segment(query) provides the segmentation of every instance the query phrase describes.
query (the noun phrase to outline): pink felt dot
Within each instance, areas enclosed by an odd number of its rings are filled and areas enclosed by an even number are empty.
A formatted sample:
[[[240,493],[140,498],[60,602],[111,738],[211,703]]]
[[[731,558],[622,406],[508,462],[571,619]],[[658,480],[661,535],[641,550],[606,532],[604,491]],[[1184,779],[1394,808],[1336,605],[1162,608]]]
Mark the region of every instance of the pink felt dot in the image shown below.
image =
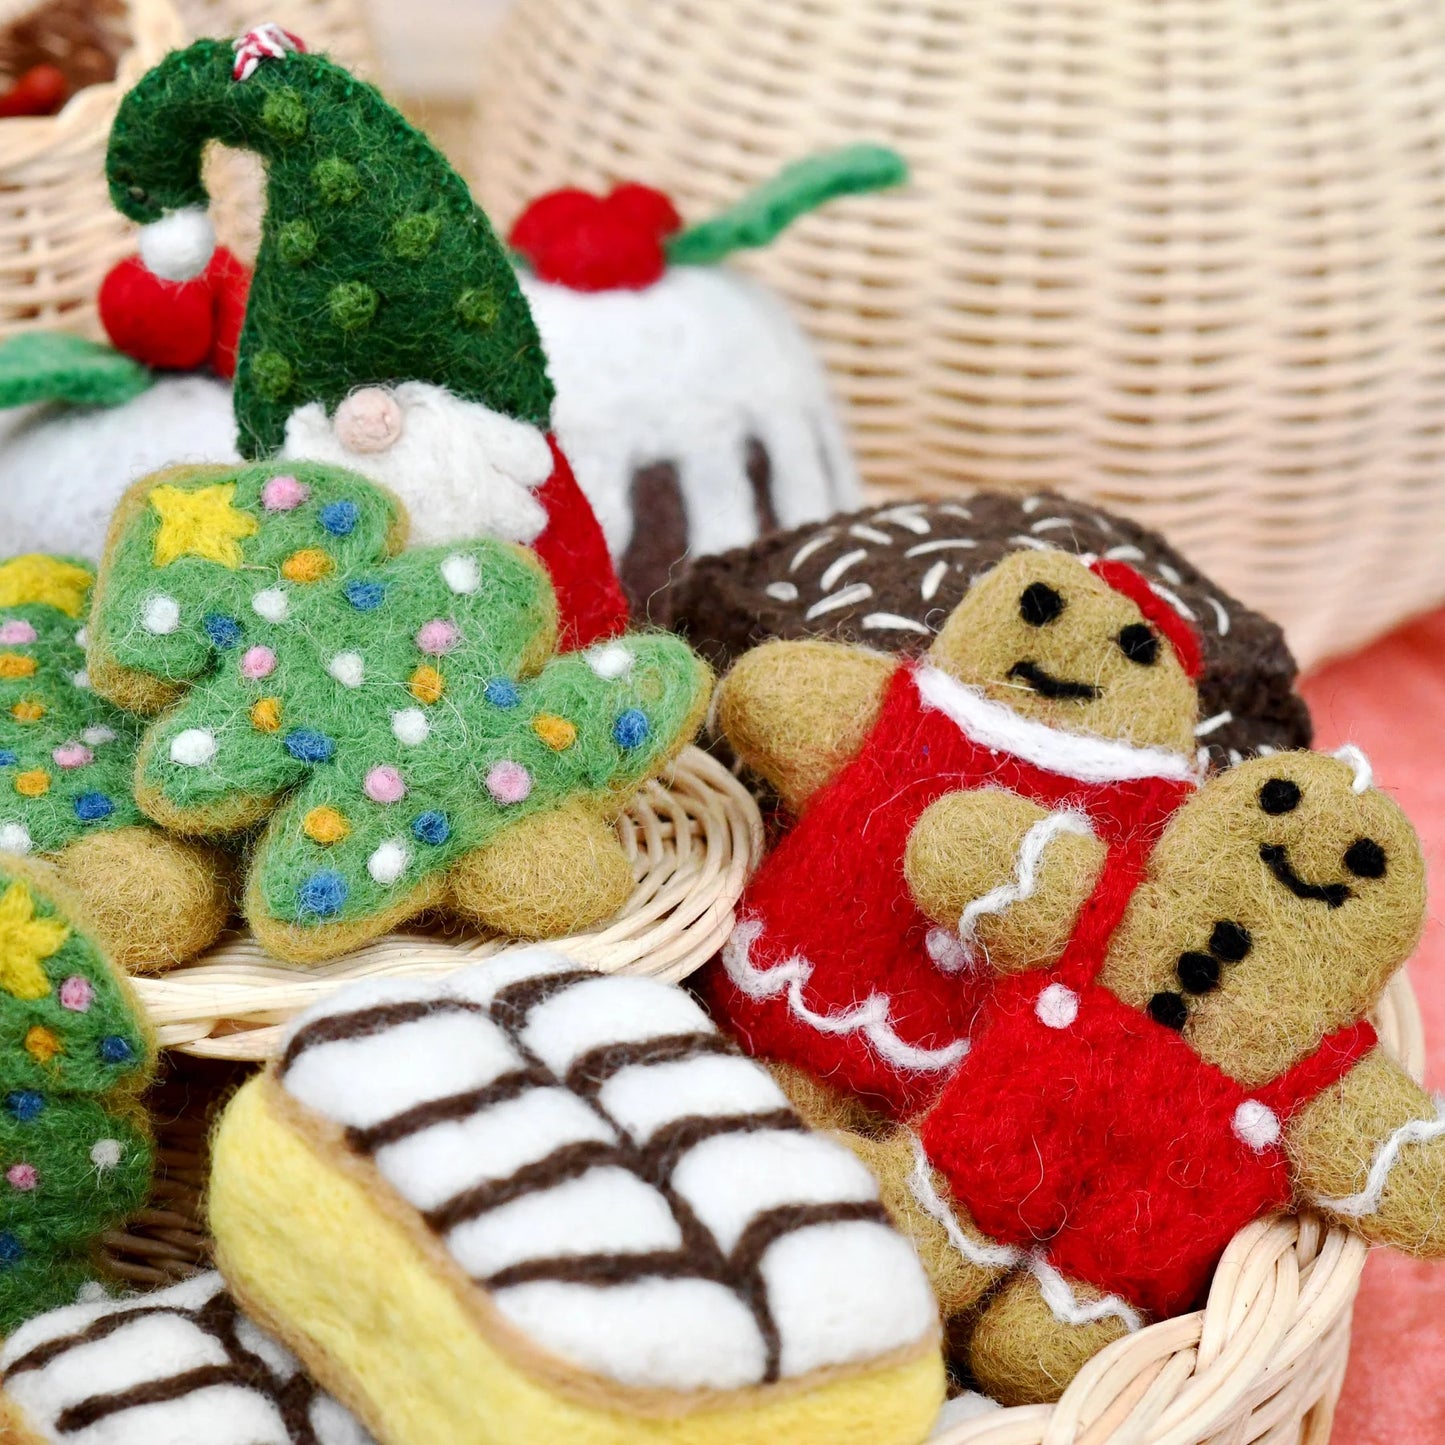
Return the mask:
[[[404,781],[396,768],[389,765],[381,765],[371,769],[366,776],[364,783],[364,791],[369,798],[379,803],[390,804],[398,802],[405,796],[407,791]]]
[[[486,785],[490,794],[498,804],[509,805],[522,802],[529,796],[533,786],[531,774],[523,765],[511,760],[503,760],[493,765],[486,775]]]
[[[78,742],[71,741],[56,747],[52,752],[52,757],[57,766],[63,769],[74,769],[87,766],[93,762],[94,755],[91,749]]]
[[[26,1163],[18,1163],[8,1168],[6,1176],[8,1181],[12,1188],[22,1191],[32,1191],[38,1186],[38,1173],[33,1165]]]
[[[433,655],[439,655],[449,652],[456,646],[460,636],[459,630],[454,623],[441,619],[433,619],[422,626],[416,635],[416,643],[422,652]]]
[[[87,979],[77,974],[64,979],[59,992],[59,999],[62,1006],[68,1010],[82,1013],[88,1011],[94,996],[93,987]]]
[[[28,644],[36,641],[37,633],[31,624],[22,620],[12,620],[0,625],[0,644]]]
[[[241,659],[240,669],[243,677],[250,680],[259,680],[268,676],[276,669],[277,661],[274,650],[262,645],[257,645],[248,649]]]
[[[293,510],[302,505],[310,497],[310,488],[291,475],[281,475],[269,479],[262,488],[261,497],[263,506],[267,511],[282,512]]]

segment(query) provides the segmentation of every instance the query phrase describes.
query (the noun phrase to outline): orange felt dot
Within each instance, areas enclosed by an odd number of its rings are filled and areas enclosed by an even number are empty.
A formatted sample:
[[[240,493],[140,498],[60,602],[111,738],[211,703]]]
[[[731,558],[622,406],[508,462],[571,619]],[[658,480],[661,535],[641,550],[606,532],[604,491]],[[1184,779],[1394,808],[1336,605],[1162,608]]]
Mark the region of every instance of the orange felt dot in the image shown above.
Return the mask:
[[[0,679],[9,680],[24,678],[34,675],[37,664],[33,658],[17,653],[0,654]]]
[[[268,733],[276,731],[280,727],[281,714],[280,701],[274,697],[264,697],[252,705],[249,716],[253,727],[257,730]]]
[[[577,727],[567,719],[551,714],[539,714],[532,722],[533,730],[545,745],[555,751],[563,751],[571,747],[576,741]]]
[[[15,777],[14,784],[15,791],[23,796],[33,798],[42,796],[48,791],[51,781],[50,776],[46,771],[37,769],[20,773]]]
[[[417,700],[429,705],[437,702],[443,695],[445,688],[444,680],[437,669],[428,664],[423,664],[414,671],[410,680],[410,691]]]
[[[46,712],[44,705],[33,700],[27,700],[16,703],[11,709],[11,714],[20,722],[32,722],[37,721],[44,717]]]
[[[25,1037],[24,1046],[26,1050],[38,1063],[45,1064],[63,1051],[63,1045],[54,1033],[42,1026],[31,1026]]]
[[[309,811],[304,819],[303,828],[308,837],[322,846],[329,846],[346,838],[351,830],[350,824],[340,812],[328,806],[319,806]]]
[[[334,568],[334,561],[328,553],[318,548],[307,548],[296,552],[286,559],[281,568],[282,575],[288,580],[300,584],[312,584],[326,577]]]

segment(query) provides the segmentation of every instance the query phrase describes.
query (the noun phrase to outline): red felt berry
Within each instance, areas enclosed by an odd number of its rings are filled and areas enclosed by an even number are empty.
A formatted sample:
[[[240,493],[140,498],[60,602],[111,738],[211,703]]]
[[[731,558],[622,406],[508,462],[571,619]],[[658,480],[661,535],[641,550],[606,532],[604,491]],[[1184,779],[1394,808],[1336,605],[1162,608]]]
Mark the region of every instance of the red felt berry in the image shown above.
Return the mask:
[[[660,279],[667,267],[663,239],[681,226],[681,220],[671,202],[660,192],[641,185],[626,184],[602,198],[574,189],[553,192],[534,201],[521,215],[511,231],[510,244],[526,256],[539,278],[580,291],[645,288]]]
[[[69,85],[64,73],[53,64],[43,63],[28,68],[0,98],[0,118],[53,115],[61,109],[68,95]]]
[[[603,203],[610,213],[642,228],[659,238],[666,238],[682,228],[682,218],[670,198],[660,190],[637,183],[624,183],[616,186]]]
[[[217,247],[202,278],[211,286],[213,302],[214,334],[208,360],[211,368],[221,378],[231,379],[235,372],[240,333],[243,324],[252,274],[250,269],[225,247]]]
[[[588,192],[574,188],[565,188],[550,192],[532,201],[514,222],[509,238],[509,244],[535,264],[538,253],[550,246],[557,237],[566,233],[592,215],[600,204],[598,198]]]
[[[202,365],[210,353],[214,338],[213,296],[205,276],[186,282],[171,282],[155,276],[136,255],[119,261],[107,274],[100,287],[98,299],[101,321],[112,343],[125,354],[153,368],[169,370],[192,370]]]

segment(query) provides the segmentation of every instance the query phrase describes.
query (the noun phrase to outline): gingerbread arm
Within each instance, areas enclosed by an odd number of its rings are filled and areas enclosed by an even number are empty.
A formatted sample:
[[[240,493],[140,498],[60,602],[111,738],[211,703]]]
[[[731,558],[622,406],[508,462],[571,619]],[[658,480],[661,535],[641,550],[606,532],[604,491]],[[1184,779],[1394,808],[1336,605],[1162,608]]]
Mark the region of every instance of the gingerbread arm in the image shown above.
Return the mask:
[[[878,718],[886,688],[898,665],[894,658],[838,643],[805,640],[767,642],[740,657],[717,690],[716,723],[740,758],[769,782],[795,814],[856,755]]]
[[[1062,954],[1081,908],[1097,881],[1106,851],[1081,814],[1049,811],[1009,791],[990,788],[955,792],[937,800],[921,816],[910,837],[905,858],[905,873],[919,908],[945,928],[959,932],[960,965],[979,952],[999,971],[1012,972],[1052,964]]]
[[[1285,1137],[1297,1194],[1373,1242],[1386,1243],[1414,1254],[1432,1256],[1445,1253],[1445,1111],[1380,1048],[1374,1049],[1341,1081],[1307,1104],[1291,1121]]]

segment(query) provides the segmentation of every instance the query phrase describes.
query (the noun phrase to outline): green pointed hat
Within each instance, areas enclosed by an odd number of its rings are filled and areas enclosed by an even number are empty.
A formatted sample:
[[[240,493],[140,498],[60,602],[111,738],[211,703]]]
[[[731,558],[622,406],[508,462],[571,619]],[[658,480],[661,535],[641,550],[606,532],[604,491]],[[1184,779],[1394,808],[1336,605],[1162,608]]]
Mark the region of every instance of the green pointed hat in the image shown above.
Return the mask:
[[[214,243],[200,166],[209,141],[259,153],[267,169],[267,210],[239,351],[234,400],[242,455],[256,458],[281,448],[287,419],[300,405],[320,401],[329,413],[356,387],[414,380],[433,383],[465,399],[547,430],[553,395],[541,342],[507,254],[463,181],[431,143],[368,86],[272,25],[236,41],[202,40],[165,58],[125,96],[111,131],[107,167],[111,198],[119,210],[142,225],[142,254],[154,272],[181,280],[204,269]]]

